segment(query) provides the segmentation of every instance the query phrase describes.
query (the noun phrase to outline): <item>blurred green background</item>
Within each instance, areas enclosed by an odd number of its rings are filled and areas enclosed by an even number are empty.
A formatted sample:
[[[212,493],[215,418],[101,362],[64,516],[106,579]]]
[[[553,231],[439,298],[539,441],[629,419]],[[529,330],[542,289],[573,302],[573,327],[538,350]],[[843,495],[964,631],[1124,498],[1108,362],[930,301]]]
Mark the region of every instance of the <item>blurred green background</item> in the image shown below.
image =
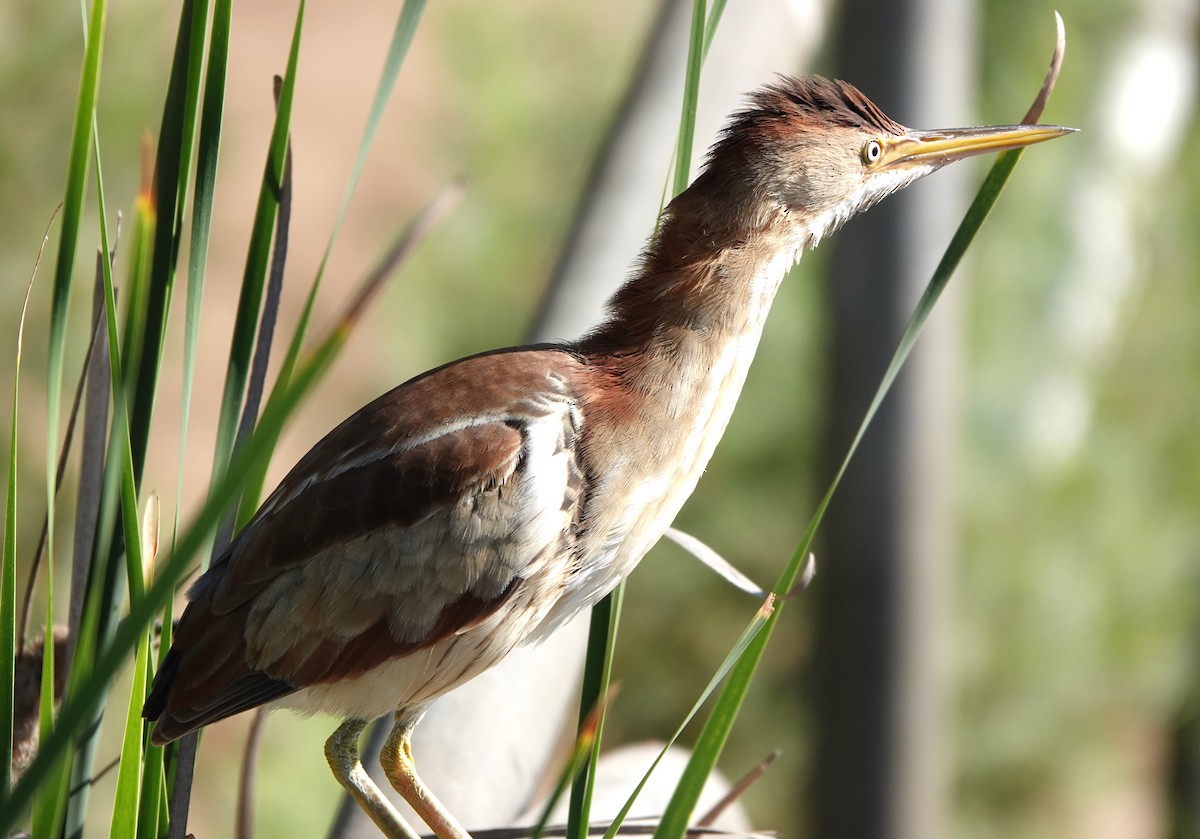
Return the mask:
[[[965,300],[957,545],[953,585],[951,790],[948,836],[1154,837],[1167,835],[1168,784],[1177,722],[1200,702],[1200,236],[1200,167],[1195,115],[1197,14],[1189,4],[1069,0],[1060,5],[1070,36],[1065,68],[1046,120],[1083,128],[1085,133],[1027,155],[975,247],[969,273],[955,280]],[[397,281],[289,433],[275,462],[275,479],[325,430],[377,393],[431,366],[464,354],[521,341],[533,316],[602,137],[631,74],[654,13],[654,5],[626,0],[585,4],[443,0],[428,7],[331,265],[323,300],[341,302],[396,229],[446,180],[466,172],[472,186],[459,210]],[[818,497],[825,327],[820,254],[806,258],[780,296],[729,434],[679,521],[762,583],[770,583],[794,547]],[[0,348],[13,347],[21,298],[47,221],[61,194],[80,55],[79,10],[73,4],[12,0],[0,7],[0,303]],[[294,3],[260,2],[235,6],[226,125],[217,193],[202,353],[183,516],[204,493],[235,294],[270,125],[270,76],[284,66]],[[630,579],[618,665],[622,690],[609,731],[619,741],[669,735],[756,606],[665,544]],[[392,3],[312,4],[293,122],[296,174],[289,276],[303,283],[314,274],[349,171],[396,9]],[[737,777],[778,745],[784,755],[746,798],[757,825],[802,837],[813,733],[807,693],[811,608],[802,598],[786,615],[722,765]],[[141,176],[143,138],[156,131],[177,9],[142,0],[126,0],[111,9],[98,117],[109,202],[129,211]],[[990,0],[978,10],[978,108],[966,120],[1002,122],[1024,109],[1049,52],[1050,6],[1030,0]],[[324,829],[337,789],[318,755],[330,723],[280,717],[270,726],[258,818],[265,835],[312,835]],[[227,834],[243,720],[207,734],[200,761],[226,768],[201,776],[193,824],[200,837]],[[23,499],[41,499],[40,395],[23,390]],[[38,381],[50,287],[43,265],[31,304],[26,381]],[[175,439],[163,434],[146,481],[164,490],[164,518],[173,514]],[[1100,142],[1114,135],[1159,137],[1172,94],[1184,102],[1174,142],[1147,141],[1138,154]],[[1130,57],[1153,36],[1184,43],[1190,64],[1151,44],[1148,55],[1166,57],[1146,76]],[[1136,111],[1117,111],[1120,83],[1140,79]],[[160,409],[164,429],[178,420],[168,374]],[[18,544],[32,544],[41,514],[22,517]],[[832,72],[821,58],[808,67],[780,64],[780,72]],[[285,298],[283,318],[295,318],[302,300],[298,291]],[[1117,179],[1121,201],[1097,190],[1103,176]],[[11,368],[0,369],[0,393],[11,393]]]

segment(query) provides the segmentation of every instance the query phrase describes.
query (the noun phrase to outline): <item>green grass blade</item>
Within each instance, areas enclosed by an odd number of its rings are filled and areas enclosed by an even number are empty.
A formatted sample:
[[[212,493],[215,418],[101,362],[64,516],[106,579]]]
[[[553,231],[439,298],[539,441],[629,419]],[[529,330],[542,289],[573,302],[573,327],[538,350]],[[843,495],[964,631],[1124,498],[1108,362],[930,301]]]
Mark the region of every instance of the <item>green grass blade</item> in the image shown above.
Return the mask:
[[[111,839],[137,839],[139,826],[139,809],[143,770],[143,724],[140,714],[146,695],[148,656],[150,645],[149,633],[145,633],[138,644],[134,667],[134,672],[127,712],[109,835]]]
[[[191,228],[184,324],[183,359],[177,488],[177,498],[183,498],[184,465],[188,448],[188,432],[198,346],[200,317],[212,219],[212,208],[218,164],[228,60],[232,0],[216,0],[210,35],[200,130]],[[172,532],[177,531],[179,511],[177,507]]]
[[[16,468],[18,445],[17,403],[20,362],[21,327],[19,327],[14,367],[14,381],[12,423],[9,452],[9,465],[6,486],[5,521],[2,565],[0,569],[0,754],[9,755],[13,754],[15,656],[19,641],[16,636],[16,547],[15,524],[17,505],[17,472]],[[5,760],[0,768],[0,796],[6,795],[11,785],[11,762]]]
[[[529,832],[529,839],[542,839],[549,824],[550,818],[562,797],[570,792],[573,783],[578,776],[587,769],[588,760],[594,752],[593,745],[602,707],[609,700],[605,699],[596,707],[580,726],[571,755],[564,766],[551,793],[547,798],[536,822]]]
[[[140,545],[137,535],[136,479],[131,466],[132,455],[130,446],[127,366],[123,358],[119,338],[112,261],[103,257],[100,261],[105,298],[105,313],[112,388],[114,423],[109,445],[115,447],[124,468],[120,470],[122,511],[127,541],[126,555],[136,555],[139,573],[130,577],[131,593],[140,595],[141,580]],[[101,241],[101,254],[106,255],[112,252],[107,219],[104,183],[98,140],[95,145],[95,157],[99,228]],[[153,225],[153,215],[145,212],[153,209],[144,203],[139,207],[137,239],[147,239],[145,225]],[[135,260],[132,267],[133,285],[144,285],[138,275],[144,263]]]
[[[271,244],[278,208],[278,196],[283,174],[305,8],[305,1],[301,0],[297,13],[286,73],[280,90],[268,156],[259,193],[241,289],[222,398],[213,468],[214,478],[222,472],[230,459],[237,427],[244,403],[244,395],[263,296]]]
[[[706,0],[694,0],[685,79],[681,120],[675,159],[676,166],[672,194],[676,195],[684,191],[689,184],[693,151],[696,115],[699,91],[699,79],[705,50]]]
[[[329,260],[344,217],[366,161],[367,156],[420,20],[427,0],[405,0],[401,10],[385,60],[383,71],[375,92],[354,165],[324,254],[313,286],[319,286]]]
[[[705,27],[701,57],[702,62],[707,56],[721,19],[726,5],[727,0],[714,0],[713,5],[709,12]]]
[[[26,313],[33,284],[31,277],[20,314],[13,366],[14,375],[8,472],[6,485],[5,522],[3,540],[3,565],[0,569],[0,681],[0,755],[11,755],[13,746],[15,657],[18,646],[23,646],[24,640],[16,637],[16,573],[17,461],[19,436],[18,413],[19,380]],[[10,760],[1,760],[0,767],[0,799],[7,794],[12,782]],[[45,236],[33,269],[35,274],[46,240]]]
[[[55,647],[53,642],[54,588],[53,562],[46,562],[45,616],[43,652],[39,699],[39,740],[44,741],[55,729],[55,697],[54,693]],[[32,824],[32,833],[36,836],[56,836],[61,831],[65,816],[71,766],[71,762],[65,757],[53,766],[51,781],[40,788],[34,802]]]
[[[623,581],[612,593],[601,600],[592,610],[581,693],[580,716],[580,728],[581,734],[595,713],[595,732],[590,736],[589,751],[585,764],[571,786],[566,835],[567,839],[587,839],[591,804],[593,796],[607,703],[605,699],[610,688],[612,663],[624,593]]]
[[[145,342],[152,260],[156,225],[153,199],[146,191],[148,185],[144,184],[135,201],[134,216],[135,220],[129,259],[130,268],[122,293],[125,310],[123,334],[121,343],[122,355],[127,370],[136,370],[143,353]],[[124,398],[129,402],[134,396],[134,382],[127,379],[123,382]]]
[[[139,839],[157,839],[168,834],[169,826],[169,812],[170,784],[174,784],[173,773],[168,773],[168,748],[147,744],[144,761],[145,771],[142,789],[138,828]],[[171,647],[173,627],[172,616],[173,593],[168,593],[160,618],[161,631],[158,641],[159,652],[155,663],[148,662],[147,685],[151,682],[155,671]],[[173,522],[172,531],[172,547],[177,534],[177,526]],[[172,771],[176,764],[172,760]]]
[[[164,748],[147,744],[143,758],[143,775],[138,806],[137,839],[157,839],[159,832],[160,815],[164,810],[165,795],[164,782]],[[146,679],[152,679],[153,673],[148,673]]]
[[[87,33],[84,58],[76,104],[67,172],[67,181],[63,206],[63,224],[58,249],[50,319],[48,369],[49,436],[52,464],[54,443],[57,435],[57,411],[61,381],[68,305],[75,258],[84,205],[94,115],[98,92],[107,7],[105,0],[97,0],[85,20]],[[48,474],[54,474],[52,465]]]
[[[35,834],[40,828],[62,831],[73,837],[81,832],[90,785],[78,786],[76,795],[72,795],[71,778],[88,778],[98,739],[98,724],[90,732],[77,731],[78,741],[52,772],[52,781],[45,786],[35,804]],[[100,208],[101,231],[107,233],[102,174],[100,166],[100,132],[97,125],[95,103],[92,103],[90,123],[90,151],[96,166],[97,203]],[[47,549],[46,553],[47,587],[52,587],[49,570],[54,568],[54,519],[56,484],[47,486]],[[97,0],[93,6],[86,49],[98,48],[95,19],[102,0]],[[59,406],[54,405],[49,411],[50,423],[54,429],[50,438],[53,444],[58,443]],[[59,397],[62,381],[62,367],[50,374],[55,399]],[[100,263],[109,270],[108,245],[101,247]],[[53,613],[47,603],[47,637],[53,626]],[[50,795],[58,799],[50,816]]]
[[[120,756],[117,783],[113,804],[110,832],[111,839],[135,839],[142,830],[142,804],[146,787],[154,788],[154,780],[149,777],[143,738],[143,724],[140,713],[145,699],[150,671],[149,660],[152,641],[152,629],[148,627],[138,642],[126,715],[124,737]],[[152,493],[147,499],[137,536],[141,554],[152,562],[157,550],[159,525],[159,509],[158,496]],[[148,565],[131,571],[139,577],[138,586],[144,590]],[[156,812],[151,824],[156,826],[157,818]]]
[[[187,69],[185,77],[179,159],[180,163],[177,181],[177,196],[174,218],[174,236],[177,242],[181,239],[186,205],[186,197],[190,176],[192,156],[195,149],[197,123],[199,118],[201,81],[205,73],[205,38],[211,4],[210,0],[194,0],[184,3],[184,12],[190,5],[191,17],[188,29],[189,41],[187,53]]]
[[[138,358],[127,358],[135,396],[129,410],[130,434],[135,483],[140,484],[150,435],[168,316],[173,292],[180,237],[177,221],[188,181],[189,159],[195,121],[196,93],[194,89],[199,83],[197,64],[199,58],[192,53],[203,45],[203,32],[194,32],[194,0],[183,0],[155,156],[154,203],[159,222],[155,225],[152,264],[147,293],[143,349]]]
[[[261,318],[254,348],[245,400],[234,443],[234,452],[243,444],[253,430],[260,409],[282,293],[284,272],[288,250],[291,218],[293,153],[290,144],[286,152],[283,174],[277,197],[278,207],[273,248]],[[238,509],[231,509],[221,524],[214,541],[214,553],[221,553],[230,542],[236,530]],[[249,501],[243,493],[242,506]]]
[[[694,78],[689,74],[685,81],[684,120],[690,112],[687,103],[688,91],[694,89],[693,102],[690,110],[692,122],[681,121],[679,136],[668,167],[677,170],[665,178],[659,205],[659,217],[670,196],[677,194],[686,188],[690,163],[683,167],[682,176],[678,169],[682,139],[685,126],[692,126],[688,129],[689,135],[694,136],[695,113],[698,96],[699,73],[707,56],[721,19],[726,5],[726,0],[715,0],[705,23],[699,62]],[[696,17],[694,13],[691,34],[692,40],[690,46],[695,44],[696,32]],[[693,140],[689,136],[688,143],[688,155],[690,158]],[[657,233],[659,219],[655,218],[655,233]],[[673,181],[677,188],[671,190]],[[683,186],[678,186],[681,177]]]
[[[808,526],[800,543],[774,589],[777,594],[786,593],[794,584],[804,560],[808,556],[813,538],[837,487],[864,434],[910,352],[932,309],[999,195],[1021,153],[1019,149],[1000,154],[957,230],[918,303],[872,401],[850,447]],[[783,605],[779,605],[738,661],[699,737],[688,765],[655,834],[655,839],[681,839],[685,834],[705,780],[713,769],[738,713]]]
[[[743,655],[758,636],[773,614],[775,599],[773,595],[764,602],[750,622],[676,730],[667,741],[606,832],[605,839],[613,839],[651,775],[663,758],[720,684],[741,659]],[[687,777],[681,779],[681,786]]]
[[[88,18],[84,59],[76,103],[63,206],[63,222],[57,257],[51,308],[47,365],[47,418],[46,499],[48,520],[47,563],[52,564],[54,556],[54,504],[57,440],[68,310],[74,263],[82,217],[99,82],[106,17],[106,0],[95,0]]]
[[[123,374],[121,350],[118,341],[112,261],[106,256],[112,252],[109,233],[100,146],[97,133],[93,141],[101,248],[99,261],[105,298],[106,328],[113,401],[113,426],[109,441],[109,464],[112,478],[120,481],[108,483],[103,492],[109,496],[114,486],[119,488],[124,522],[133,521],[136,534],[136,495],[129,459],[127,384]],[[100,718],[103,714],[104,696],[97,703],[93,724],[78,730],[74,763],[70,768],[70,788],[65,815],[65,832],[70,837],[81,836],[91,787],[86,781],[91,777],[98,741]],[[108,634],[120,608],[123,597],[110,588],[96,590],[101,608],[97,609],[98,622],[87,629],[102,637]],[[125,552],[126,559],[137,564],[139,574],[126,577],[133,593],[140,595],[140,551],[136,539]],[[70,666],[73,674],[78,666],[87,667],[88,661],[73,661]],[[139,263],[136,259],[132,267],[136,284]],[[92,577],[102,577],[100,569],[94,566]],[[146,239],[140,228],[135,239]]]
[[[138,523],[137,500],[139,476],[136,464],[136,444],[132,436],[132,419],[129,412],[130,398],[128,373],[139,363],[133,352],[141,354],[147,347],[138,333],[129,334],[125,351],[117,351],[113,340],[117,326],[115,311],[115,283],[110,260],[103,260],[103,265],[110,368],[113,372],[114,424],[111,437],[119,444],[117,454],[121,467],[120,496],[129,592],[131,598],[140,597],[144,589]],[[135,203],[133,240],[134,246],[127,286],[129,310],[133,310],[138,304],[136,289],[150,290],[154,282],[155,258],[151,245],[157,238],[157,230],[165,224],[147,193],[143,192]],[[100,227],[103,246],[108,251],[108,227],[102,213]],[[97,181],[101,204],[103,209],[103,175],[97,158]],[[143,309],[141,316],[144,326],[146,313]],[[109,307],[110,297],[114,307]]]

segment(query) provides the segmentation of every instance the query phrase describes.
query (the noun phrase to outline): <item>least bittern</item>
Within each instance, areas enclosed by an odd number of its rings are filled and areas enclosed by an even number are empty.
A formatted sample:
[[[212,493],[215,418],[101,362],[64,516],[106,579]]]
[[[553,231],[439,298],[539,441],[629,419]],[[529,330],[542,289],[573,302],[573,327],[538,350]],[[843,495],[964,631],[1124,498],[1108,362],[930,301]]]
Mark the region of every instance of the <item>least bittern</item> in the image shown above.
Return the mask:
[[[784,79],[753,94],[747,108],[732,117],[695,182],[669,204],[631,279],[615,292],[605,322],[577,342],[499,350],[461,359],[412,379],[359,410],[326,436],[295,466],[229,548],[196,583],[144,710],[157,745],[244,710],[267,704],[337,714],[346,720],[326,743],[326,756],[336,777],[389,837],[413,835],[361,767],[356,740],[367,721],[393,712],[395,725],[380,758],[391,783],[441,839],[469,836],[419,780],[410,751],[410,734],[431,701],[498,662],[517,645],[543,637],[609,592],[658,541],[696,485],[733,411],[778,286],[803,251],[882,198],[954,160],[1052,139],[1071,129],[1032,125],[917,131],[900,126],[846,82]]]

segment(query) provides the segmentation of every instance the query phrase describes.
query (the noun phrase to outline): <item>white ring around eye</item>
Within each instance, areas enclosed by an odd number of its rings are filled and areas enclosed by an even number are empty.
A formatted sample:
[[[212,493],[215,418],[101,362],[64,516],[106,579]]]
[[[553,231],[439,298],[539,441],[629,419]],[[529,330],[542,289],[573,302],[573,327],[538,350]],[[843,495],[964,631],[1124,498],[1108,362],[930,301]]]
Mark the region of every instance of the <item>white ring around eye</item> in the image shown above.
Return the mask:
[[[881,143],[874,139],[867,142],[863,149],[862,156],[864,163],[869,165],[877,162],[881,158],[883,149]]]

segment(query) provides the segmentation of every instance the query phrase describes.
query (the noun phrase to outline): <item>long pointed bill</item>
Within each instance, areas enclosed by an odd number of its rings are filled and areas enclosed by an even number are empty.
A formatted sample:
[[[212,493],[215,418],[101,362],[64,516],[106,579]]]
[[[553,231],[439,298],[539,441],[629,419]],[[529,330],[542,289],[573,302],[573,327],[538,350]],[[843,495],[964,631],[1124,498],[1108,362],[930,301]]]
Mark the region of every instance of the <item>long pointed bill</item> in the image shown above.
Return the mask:
[[[938,167],[969,156],[1013,149],[1052,139],[1078,130],[1069,127],[1036,125],[1019,125],[964,128],[920,131],[910,131],[903,135],[883,141],[884,147],[879,169],[902,169],[914,166],[929,166]]]

